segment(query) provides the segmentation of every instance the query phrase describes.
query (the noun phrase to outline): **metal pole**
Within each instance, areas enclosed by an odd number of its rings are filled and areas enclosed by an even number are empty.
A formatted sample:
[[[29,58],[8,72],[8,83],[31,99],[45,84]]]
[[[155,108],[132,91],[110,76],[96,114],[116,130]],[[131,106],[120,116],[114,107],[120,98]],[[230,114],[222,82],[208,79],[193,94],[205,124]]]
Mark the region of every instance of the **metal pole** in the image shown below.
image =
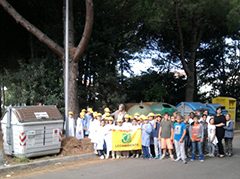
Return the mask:
[[[68,95],[69,91],[68,87],[69,89],[68,83],[69,85],[69,42],[68,38],[69,34],[69,0],[66,0],[66,7],[65,12],[66,10],[65,21],[65,113],[66,131],[66,137],[70,136],[69,135],[69,131],[68,118],[68,112],[69,102]]]

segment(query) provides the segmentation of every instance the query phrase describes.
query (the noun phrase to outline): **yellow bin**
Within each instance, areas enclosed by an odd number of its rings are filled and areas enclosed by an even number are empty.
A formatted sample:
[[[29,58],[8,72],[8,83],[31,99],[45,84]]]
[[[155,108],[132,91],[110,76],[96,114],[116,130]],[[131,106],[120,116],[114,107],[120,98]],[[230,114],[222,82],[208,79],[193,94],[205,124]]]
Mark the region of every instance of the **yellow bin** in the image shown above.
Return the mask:
[[[235,98],[227,97],[217,97],[212,99],[212,103],[218,103],[224,106],[225,106],[225,107],[228,111],[228,112],[231,116],[231,118],[234,122],[234,128],[235,130],[236,116],[236,100]]]

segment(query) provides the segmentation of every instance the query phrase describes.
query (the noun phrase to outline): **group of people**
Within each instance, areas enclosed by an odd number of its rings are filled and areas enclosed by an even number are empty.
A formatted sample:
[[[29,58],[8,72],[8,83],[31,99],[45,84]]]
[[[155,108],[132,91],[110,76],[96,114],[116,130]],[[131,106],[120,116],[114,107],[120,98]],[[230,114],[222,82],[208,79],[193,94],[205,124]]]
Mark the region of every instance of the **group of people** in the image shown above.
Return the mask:
[[[232,156],[232,143],[234,134],[233,129],[234,122],[230,118],[230,114],[222,115],[220,107],[216,109],[216,115],[209,116],[207,109],[201,114],[198,110],[187,115],[183,116],[179,115],[176,111],[170,116],[169,113],[159,114],[150,113],[146,116],[135,113],[133,117],[127,114],[124,109],[124,105],[119,105],[119,110],[111,114],[109,108],[104,108],[104,114],[93,112],[92,108],[83,109],[76,121],[73,118],[73,113],[69,111],[69,136],[74,136],[78,139],[81,140],[84,136],[90,138],[93,144],[95,153],[100,155],[100,159],[117,158],[138,158],[151,159],[153,158],[163,160],[169,155],[169,158],[173,161],[181,161],[185,164],[187,163],[186,159],[190,157],[190,161],[195,161],[198,155],[200,162],[204,162],[203,156],[214,157],[216,152],[216,146],[218,150],[217,156],[221,158],[225,156]],[[127,131],[125,132],[141,129],[142,150],[122,151],[112,151],[112,131],[116,130]],[[222,142],[224,138],[225,142],[225,153]]]

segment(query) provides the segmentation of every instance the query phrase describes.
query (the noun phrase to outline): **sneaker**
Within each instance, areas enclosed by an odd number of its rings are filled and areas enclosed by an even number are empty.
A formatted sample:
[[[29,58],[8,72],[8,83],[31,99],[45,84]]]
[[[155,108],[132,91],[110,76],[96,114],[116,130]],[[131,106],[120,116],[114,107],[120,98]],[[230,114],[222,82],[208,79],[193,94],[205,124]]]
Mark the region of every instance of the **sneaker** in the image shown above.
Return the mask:
[[[163,156],[159,159],[162,160],[165,158],[165,155],[161,155]]]
[[[158,159],[159,157],[159,160],[162,156],[163,155],[159,155]]]
[[[189,154],[186,155],[188,156],[186,157],[191,158],[191,155]]]
[[[160,157],[157,155],[156,154],[155,159],[158,159]]]
[[[120,157],[120,155],[118,155],[117,154],[116,159],[119,159]]]
[[[112,159],[115,159],[115,156],[112,156]]]
[[[209,157],[215,157],[215,155],[213,154],[209,154]]]
[[[98,152],[97,150],[96,150],[94,150],[94,154],[96,154],[97,156]]]
[[[207,154],[205,155],[211,157],[211,153],[209,153]]]
[[[232,153],[230,153],[229,152],[228,157],[232,157]]]
[[[173,161],[174,161],[174,159],[173,155],[170,155],[170,160]]]
[[[137,155],[134,154],[130,157],[133,158]]]
[[[139,154],[137,154],[135,158],[139,158]]]
[[[200,155],[199,160],[200,162],[204,162],[202,155],[201,157]]]
[[[187,161],[185,160],[183,160],[183,164],[187,164]]]
[[[110,157],[107,155],[106,154],[105,159],[108,159]]]
[[[102,155],[101,154],[100,159],[104,159],[104,156]]]
[[[177,162],[181,160],[182,159],[178,158],[173,161]]]
[[[194,161],[196,159],[194,158],[196,157],[192,156],[190,161]]]
[[[152,158],[153,157],[149,157],[148,160],[151,160]]]

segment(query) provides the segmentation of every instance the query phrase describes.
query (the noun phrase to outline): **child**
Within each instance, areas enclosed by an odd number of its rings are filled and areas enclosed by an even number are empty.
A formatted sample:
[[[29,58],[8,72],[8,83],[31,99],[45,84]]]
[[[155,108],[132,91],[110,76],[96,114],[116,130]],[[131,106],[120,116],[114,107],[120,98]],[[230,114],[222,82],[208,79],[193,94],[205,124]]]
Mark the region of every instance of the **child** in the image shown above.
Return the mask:
[[[83,122],[82,124],[83,120],[82,120],[84,117],[85,113],[81,112],[79,115],[78,119],[77,117],[76,133],[76,137],[79,141],[80,140],[83,138],[84,138],[83,129]]]
[[[176,150],[177,158],[177,159],[173,161],[177,161],[182,160],[185,165],[187,163],[185,159],[186,158],[184,148],[184,138],[186,134],[186,127],[184,123],[183,123],[180,115],[178,114],[177,113],[176,122],[173,127],[174,133],[174,142]]]
[[[195,160],[196,152],[196,147],[198,148],[199,156],[199,160],[200,162],[204,162],[202,152],[202,145],[201,145],[203,141],[204,137],[204,134],[203,127],[198,121],[198,116],[194,116],[193,119],[194,122],[190,125],[189,131],[189,135],[192,143],[192,154],[191,161],[193,161]]]
[[[100,155],[100,159],[104,159],[106,157],[104,157],[107,153],[106,140],[105,142],[106,128],[104,127],[105,125],[105,121],[103,120],[101,120],[100,125],[97,130],[98,137],[97,144],[97,150],[98,150]]]
[[[113,131],[116,130],[122,131],[122,119],[120,118],[116,120],[117,125],[114,127]],[[116,159],[119,159],[121,156],[121,151],[115,151],[117,152],[113,151],[113,153],[116,153]]]
[[[216,133],[216,128],[214,124],[214,118],[210,118],[208,128],[208,147],[209,151],[208,156],[212,157],[216,156],[214,155],[215,151],[215,147],[218,142],[217,140]]]
[[[93,114],[92,116],[93,112],[92,108],[88,108],[87,110],[87,114],[85,114],[85,120],[83,125],[84,127],[84,136],[87,136],[88,138],[89,133],[88,129],[89,131],[90,121],[92,120]]]
[[[68,129],[67,130],[67,126],[65,122],[65,128],[68,133],[68,136],[70,136],[74,137],[75,135],[75,121],[73,117],[73,112],[71,111],[69,111],[68,125]]]
[[[208,123],[206,122],[207,118],[207,115],[205,114],[203,114],[201,119],[202,119],[200,122],[201,126],[202,125],[204,129],[204,137],[202,145],[203,156],[204,155],[206,154],[208,149],[207,145],[208,141],[207,143],[208,133]]]
[[[136,131],[137,130],[142,128],[140,127],[142,126],[138,125],[137,120],[135,117],[132,121],[132,125],[131,129],[132,131]],[[139,156],[141,152],[141,150],[133,150],[131,151],[133,155],[132,154],[131,158],[135,158],[133,157],[139,158]]]
[[[98,136],[97,129],[99,128],[101,119],[102,118],[102,114],[101,113],[97,113],[96,119],[94,119],[91,123],[89,130],[89,134],[92,134],[90,135],[91,139],[92,144],[93,142],[94,149],[94,153],[97,154],[98,154],[97,150],[97,146]]]
[[[190,150],[191,143],[189,135],[189,118],[191,118],[187,115],[185,115],[184,118],[184,123],[186,127],[186,133],[184,142],[185,152],[186,157],[191,157],[191,156],[188,152],[189,148]]]
[[[143,155],[143,159],[151,159],[149,151],[150,142],[150,138],[152,130],[152,128],[151,124],[148,123],[148,117],[144,117],[143,122],[144,122],[141,129],[142,129],[142,145]]]
[[[234,134],[233,127],[234,123],[230,118],[230,114],[226,114],[225,116],[226,122],[226,126],[222,127],[225,129],[225,133],[224,137],[225,143],[226,156],[231,157],[232,155],[232,143]]]
[[[163,160],[165,158],[166,154],[166,148],[168,148],[170,154],[170,158],[172,162],[174,160],[172,152],[173,148],[172,139],[173,141],[173,124],[169,119],[168,121],[169,116],[169,113],[167,112],[165,112],[163,118],[164,116],[164,118],[160,124],[159,134],[159,138],[161,141],[161,146],[163,150],[163,154],[160,160]]]
[[[159,137],[158,139],[159,127],[160,129],[161,116],[162,115],[158,114],[157,115],[154,119],[153,129],[152,136],[153,134],[154,143],[155,159],[158,159],[162,157],[161,144]]]
[[[108,117],[109,124],[105,126],[105,127],[107,131],[107,135],[106,133],[105,139],[107,147],[107,152],[106,159],[108,159],[111,151],[112,151],[112,131],[114,129],[115,125],[113,123],[113,117]],[[113,160],[115,158],[113,152],[112,152],[112,156]]]
[[[122,125],[122,130],[127,132],[131,130],[132,124],[130,120],[130,117],[127,113],[124,117],[124,121]],[[122,154],[123,154],[123,158],[129,158],[129,151],[123,151]]]

